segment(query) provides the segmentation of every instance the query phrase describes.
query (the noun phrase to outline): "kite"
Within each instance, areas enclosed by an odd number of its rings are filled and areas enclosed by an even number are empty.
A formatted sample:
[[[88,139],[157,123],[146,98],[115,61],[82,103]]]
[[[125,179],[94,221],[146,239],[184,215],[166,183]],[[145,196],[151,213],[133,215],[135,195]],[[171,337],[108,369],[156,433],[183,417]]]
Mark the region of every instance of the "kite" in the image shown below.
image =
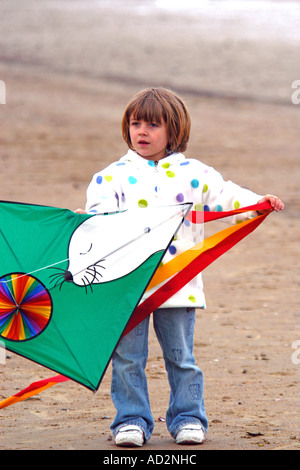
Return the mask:
[[[0,338],[8,348],[61,374],[32,384],[24,390],[0,403],[0,409],[27,398],[57,383],[72,379],[93,390],[97,390],[120,338],[127,333],[210,264],[258,227],[272,211],[270,204],[266,202],[227,212],[211,212],[191,211],[191,204],[141,210],[137,213],[129,211],[94,216],[80,215],[61,209],[6,203],[0,204],[0,224],[3,211],[6,231],[0,226],[0,251],[10,249],[10,259],[0,273]],[[260,211],[258,216],[229,227],[213,235],[165,263],[160,263],[165,252],[185,217],[196,224],[227,217],[248,211]],[[37,257],[29,253],[27,242],[22,239],[23,246],[18,246],[20,235],[15,226],[22,220],[22,234],[36,232],[30,244],[37,253]],[[100,240],[98,220],[106,232],[120,235],[116,239],[112,236],[105,237],[105,242]],[[105,253],[95,257],[105,243]],[[120,266],[128,271],[117,274]],[[46,356],[50,347],[52,362]],[[6,219],[15,218],[9,227]],[[13,272],[10,264],[14,262],[17,266]],[[26,249],[26,263],[21,254]],[[43,268],[36,269],[37,259]],[[9,237],[14,227],[14,237]],[[109,267],[105,264],[110,257]],[[47,232],[48,242],[44,240]],[[132,260],[133,246],[135,255]],[[22,258],[22,270],[19,262]],[[116,319],[118,313],[122,318]]]
[[[0,342],[9,350],[28,358],[77,382],[92,390],[97,390],[115,348],[129,320],[152,277],[190,208],[192,204],[150,208],[96,215],[78,214],[68,210],[24,204],[1,202],[0,207]]]

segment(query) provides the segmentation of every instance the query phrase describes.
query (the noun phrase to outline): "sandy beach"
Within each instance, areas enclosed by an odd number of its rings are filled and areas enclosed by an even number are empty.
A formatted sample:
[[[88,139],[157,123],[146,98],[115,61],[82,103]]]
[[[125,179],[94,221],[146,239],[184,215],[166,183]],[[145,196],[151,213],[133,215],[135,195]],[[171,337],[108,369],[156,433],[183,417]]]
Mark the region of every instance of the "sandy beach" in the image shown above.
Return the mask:
[[[186,101],[192,117],[192,132],[186,156],[196,158],[218,169],[223,176],[260,194],[271,193],[278,195],[285,203],[285,212],[270,215],[261,227],[203,272],[208,308],[197,312],[194,353],[205,378],[205,399],[210,428],[205,443],[192,450],[300,450],[299,394],[300,354],[295,342],[300,340],[299,264],[300,202],[299,198],[300,104],[292,104],[292,82],[300,79],[298,22],[300,18],[299,2],[286,2],[293,10],[280,10],[282,2],[273,2],[278,23],[265,27],[270,2],[262,2],[265,9],[259,21],[247,23],[247,12],[225,11],[221,1],[219,13],[209,7],[192,15],[159,7],[159,2],[152,2],[152,8],[145,8],[145,2],[128,2],[126,8],[119,3],[100,1],[47,1],[28,0],[25,7],[21,0],[1,0],[0,78],[6,85],[6,104],[0,104],[0,122],[1,200],[16,201],[74,209],[84,206],[86,189],[93,174],[124,154],[127,148],[121,137],[120,123],[126,103],[139,89],[153,85],[163,85],[178,91]],[[30,399],[0,411],[0,450],[116,450],[109,427],[115,412],[110,396],[110,365],[99,390],[94,394],[72,381],[57,385]],[[164,420],[169,398],[169,389],[161,351],[151,326],[147,371],[150,397],[155,424],[154,433],[145,450],[179,450],[168,433]],[[4,365],[0,364],[0,400],[12,395],[37,380],[53,376],[53,372],[7,351]],[[294,17],[290,27],[285,24],[284,14]],[[221,222],[209,230],[216,231],[225,227]],[[258,18],[257,10],[248,13]]]

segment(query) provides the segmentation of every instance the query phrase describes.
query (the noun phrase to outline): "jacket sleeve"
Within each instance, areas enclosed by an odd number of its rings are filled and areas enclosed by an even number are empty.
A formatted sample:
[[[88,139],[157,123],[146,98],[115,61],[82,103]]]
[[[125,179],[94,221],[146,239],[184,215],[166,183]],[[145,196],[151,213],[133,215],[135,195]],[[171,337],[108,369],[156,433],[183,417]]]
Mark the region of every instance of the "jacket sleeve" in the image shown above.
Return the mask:
[[[230,181],[225,181],[220,173],[209,166],[206,176],[206,182],[203,188],[203,200],[204,210],[219,211],[228,211],[241,208],[250,205],[256,204],[262,196],[257,194]],[[224,220],[230,223],[236,223],[253,217],[257,214],[254,212],[246,212],[248,213],[239,214]]]
[[[94,175],[87,189],[87,198],[85,210],[89,213],[94,213],[113,212],[119,210],[119,204],[118,193],[114,190],[114,185],[110,177],[107,176],[107,172],[105,173],[102,171]]]

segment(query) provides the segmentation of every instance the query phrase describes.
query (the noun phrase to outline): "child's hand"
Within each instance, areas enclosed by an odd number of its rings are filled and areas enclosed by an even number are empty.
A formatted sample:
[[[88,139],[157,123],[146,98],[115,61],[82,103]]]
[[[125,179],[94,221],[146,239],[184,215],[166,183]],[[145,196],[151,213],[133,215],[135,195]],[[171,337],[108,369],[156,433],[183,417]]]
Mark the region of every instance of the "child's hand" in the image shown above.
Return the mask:
[[[85,212],[84,210],[79,208],[80,209],[78,209],[73,212],[80,214],[86,214],[86,210]]]
[[[277,197],[273,195],[267,194],[262,199],[257,202],[260,203],[268,201],[273,209],[278,212],[278,211],[283,210],[284,206],[283,202]],[[258,213],[260,214],[265,212],[266,211],[262,211]]]

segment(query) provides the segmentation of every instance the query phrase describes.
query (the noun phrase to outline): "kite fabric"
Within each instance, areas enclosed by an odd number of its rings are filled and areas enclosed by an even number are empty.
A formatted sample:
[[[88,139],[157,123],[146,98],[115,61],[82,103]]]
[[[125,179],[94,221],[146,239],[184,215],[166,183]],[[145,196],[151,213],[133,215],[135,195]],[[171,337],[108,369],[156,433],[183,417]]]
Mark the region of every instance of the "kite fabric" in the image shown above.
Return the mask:
[[[61,375],[56,375],[56,376],[46,379],[41,380],[33,383],[25,389],[10,397],[0,402],[0,409],[7,407],[14,404],[27,399],[45,390],[58,383],[68,381],[68,378]]]
[[[201,223],[219,219],[234,215],[240,213],[252,211],[264,211],[261,215],[229,227],[217,233],[179,255],[167,263],[161,264],[155,273],[147,288],[150,293],[149,297],[138,305],[124,330],[123,335],[127,334],[133,328],[163,303],[196,275],[254,230],[262,223],[272,210],[270,203],[266,202],[227,212],[210,212],[190,211],[186,217],[194,223]],[[41,392],[43,387],[47,388],[60,381],[68,380],[62,376],[57,376],[56,380],[46,379],[31,385],[31,393],[34,394],[34,385],[37,393]],[[28,389],[24,389],[24,393],[20,392],[13,397],[7,399],[0,403],[0,409],[27,398],[26,393]],[[11,398],[12,403],[8,402]]]
[[[207,212],[202,213],[195,211],[190,211],[187,218],[196,223],[201,223],[219,219],[234,215],[239,213],[253,211],[268,211],[256,217],[237,224],[217,233],[191,248],[182,253],[167,263],[159,267],[148,286],[148,290],[155,289],[153,293],[140,304],[139,304],[126,328],[124,335],[128,334],[133,328],[172,296],[198,274],[219,257],[248,235],[262,223],[272,210],[270,204],[267,202],[227,212]]]
[[[192,204],[181,204],[173,206],[149,208],[104,214],[77,214],[69,210],[25,204],[2,202],[0,206],[0,342],[6,349],[21,355],[77,382],[92,390],[97,390],[112,355],[136,307],[139,303],[152,277],[190,208]]]

